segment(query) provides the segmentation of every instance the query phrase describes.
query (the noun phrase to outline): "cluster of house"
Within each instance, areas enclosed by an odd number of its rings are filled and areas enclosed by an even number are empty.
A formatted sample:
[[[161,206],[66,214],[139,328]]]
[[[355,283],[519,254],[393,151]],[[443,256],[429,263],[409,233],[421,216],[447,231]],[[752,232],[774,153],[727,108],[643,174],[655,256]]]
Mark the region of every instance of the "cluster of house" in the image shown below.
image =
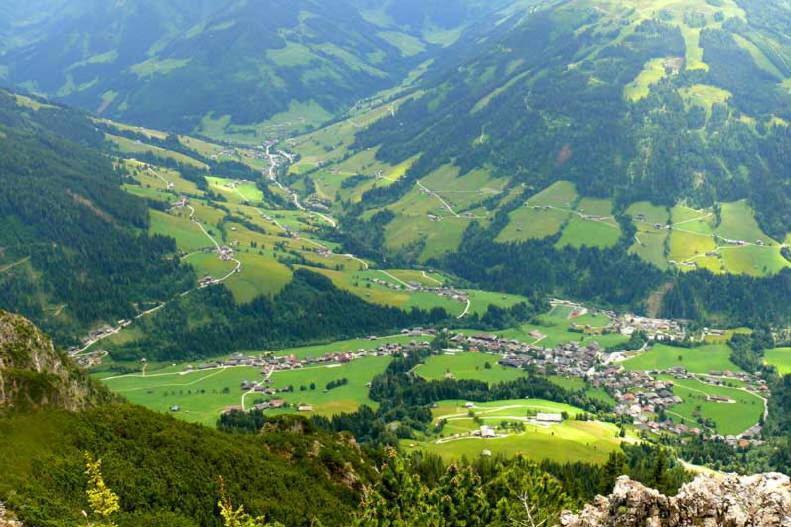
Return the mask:
[[[539,373],[584,378],[594,387],[605,389],[616,401],[615,411],[618,415],[630,417],[638,429],[647,431],[672,433],[682,435],[700,435],[705,431],[701,428],[680,423],[675,423],[671,420],[657,421],[655,415],[684,401],[673,393],[673,381],[656,380],[655,376],[658,372],[629,371],[620,366],[605,364],[603,349],[595,342],[586,344],[569,342],[550,349],[484,334],[471,336],[455,334],[449,340],[464,349],[493,353],[502,356],[497,362],[503,366],[523,369],[530,368]],[[743,372],[713,371],[706,375],[691,374],[682,368],[674,368],[666,372],[679,379],[696,379],[712,384],[727,384],[729,378],[740,381],[752,391],[768,396],[769,389],[765,381],[756,376]],[[761,428],[757,426],[744,433],[727,439],[735,441],[756,438]],[[731,403],[729,398],[710,394],[709,401]],[[659,325],[653,329],[665,331],[674,329],[674,325]]]
[[[431,287],[425,285],[414,281],[407,282],[407,286],[373,277],[369,279],[371,283],[384,287],[397,290],[402,290],[406,287],[411,291],[418,292],[426,292],[430,293],[464,303],[468,301],[469,296],[466,292],[450,287],[443,286]]]

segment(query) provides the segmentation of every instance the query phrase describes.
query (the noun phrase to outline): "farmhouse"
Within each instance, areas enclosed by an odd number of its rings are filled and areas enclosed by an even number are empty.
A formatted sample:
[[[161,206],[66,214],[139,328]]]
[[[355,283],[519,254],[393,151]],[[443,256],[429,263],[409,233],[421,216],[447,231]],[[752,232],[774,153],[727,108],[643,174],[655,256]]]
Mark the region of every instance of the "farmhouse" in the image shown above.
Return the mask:
[[[536,421],[544,423],[562,423],[563,419],[562,415],[557,413],[538,413],[536,416]]]

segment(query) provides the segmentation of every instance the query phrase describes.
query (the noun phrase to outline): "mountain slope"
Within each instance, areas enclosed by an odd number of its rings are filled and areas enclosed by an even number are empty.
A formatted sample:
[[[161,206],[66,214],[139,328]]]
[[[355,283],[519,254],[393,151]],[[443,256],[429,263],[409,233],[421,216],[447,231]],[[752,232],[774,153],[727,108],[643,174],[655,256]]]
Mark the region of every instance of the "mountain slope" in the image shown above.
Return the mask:
[[[81,511],[87,510],[85,464],[85,452],[102,459],[105,481],[120,497],[120,511],[113,519],[121,526],[155,525],[173,527],[214,527],[222,524],[215,508],[220,495],[220,476],[230,497],[242,501],[251,512],[294,526],[311,525],[315,518],[327,525],[344,525],[359,498],[360,486],[373,475],[359,447],[345,437],[317,431],[301,419],[287,419],[269,424],[269,431],[253,436],[225,434],[205,427],[185,424],[170,417],[114,401],[66,359],[53,350],[51,342],[26,319],[0,311],[0,472],[0,500],[27,525],[46,527],[74,526],[84,521]],[[13,404],[14,413],[3,412],[9,402]]]
[[[282,128],[299,129],[326,121],[361,98],[399,84],[411,69],[432,56],[436,51],[456,41],[470,21],[506,2],[483,3],[473,0],[403,4],[347,0],[329,2],[266,0],[204,0],[200,2],[157,2],[149,0],[132,0],[119,5],[93,0],[67,3],[52,0],[40,3],[43,9],[0,14],[0,29],[9,41],[0,60],[0,78],[35,92],[46,94],[106,116],[156,127],[221,136],[228,133],[240,140]]]
[[[574,182],[583,196],[615,198],[622,206],[641,200],[671,206],[684,199],[697,206],[748,198],[766,232],[782,241],[788,231],[791,194],[787,153],[791,144],[788,122],[791,118],[791,48],[787,35],[790,8],[786,3],[769,8],[758,2],[612,2],[589,0],[582,2],[560,2],[538,12],[498,41],[491,43],[474,59],[421,86],[422,96],[402,106],[397,116],[380,121],[358,137],[360,148],[381,146],[378,158],[395,164],[420,153],[421,158],[410,174],[413,181],[450,162],[461,168],[462,175],[477,167],[509,180],[507,188],[523,183],[538,191],[561,179]],[[397,199],[411,187],[405,183],[389,190],[386,201]]]
[[[85,331],[98,321],[111,322],[133,316],[147,303],[167,298],[185,289],[194,279],[192,273],[171,257],[176,248],[171,239],[144,235],[149,222],[147,202],[121,191],[122,175],[104,153],[104,137],[85,116],[75,111],[0,92],[0,296],[4,308],[23,313],[40,322],[57,336],[62,337],[76,329]]]
[[[51,407],[75,410],[86,408],[112,399],[108,392],[90,379],[85,373],[79,370],[68,358],[56,351],[51,341],[26,319],[0,310],[0,412],[6,410],[17,411],[43,407]]]

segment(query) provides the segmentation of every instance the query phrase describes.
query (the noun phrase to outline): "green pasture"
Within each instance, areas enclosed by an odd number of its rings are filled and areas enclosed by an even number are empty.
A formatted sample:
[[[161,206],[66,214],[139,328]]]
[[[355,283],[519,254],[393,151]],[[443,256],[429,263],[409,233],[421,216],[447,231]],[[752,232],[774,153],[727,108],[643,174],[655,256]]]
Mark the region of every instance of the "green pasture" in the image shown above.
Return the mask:
[[[200,229],[197,225],[193,224],[186,216],[177,216],[151,209],[149,212],[150,216],[149,232],[152,234],[157,234],[174,238],[179,249],[186,252],[191,252],[203,248],[214,247],[211,242]]]
[[[717,432],[726,435],[735,435],[743,432],[758,422],[764,411],[763,401],[759,397],[741,389],[721,386],[710,385],[697,380],[685,379],[675,379],[671,377],[659,376],[663,380],[671,380],[674,384],[673,393],[683,399],[682,403],[673,406],[665,412],[676,422],[682,422],[690,426],[697,426],[697,416],[712,419],[716,425]],[[734,402],[717,402],[706,399],[710,395],[725,397]]]
[[[478,380],[489,384],[493,384],[513,380],[526,375],[523,370],[501,366],[497,362],[500,357],[494,354],[471,352],[461,352],[453,354],[449,353],[438,355],[433,355],[426,360],[424,364],[417,366],[415,373],[428,380],[440,380],[445,378],[466,379]],[[490,368],[485,367],[488,363]]]
[[[622,363],[626,369],[643,371],[652,370],[665,370],[675,367],[682,367],[693,373],[707,373],[711,371],[740,371],[742,370],[729,359],[730,349],[726,344],[713,344],[690,348],[675,347],[663,344],[655,344],[647,351],[627,360]]]
[[[369,389],[368,385],[376,375],[382,374],[392,358],[384,356],[380,357],[364,357],[342,365],[318,366],[294,370],[274,372],[271,385],[281,390],[292,386],[295,391],[278,393],[276,397],[281,398],[293,405],[307,404],[313,406],[313,413],[321,415],[331,415],[346,412],[352,412],[364,404],[376,408],[376,403],[368,398]],[[328,382],[347,378],[348,384],[328,391],[324,390]],[[297,413],[297,408],[291,407],[283,410],[272,410],[267,413]],[[246,397],[246,405],[250,405],[259,395],[251,394]],[[315,390],[310,390],[311,383],[315,383]]]
[[[787,347],[783,348],[776,348],[765,351],[764,360],[766,363],[775,367],[781,375],[786,375],[791,374],[791,347]]]

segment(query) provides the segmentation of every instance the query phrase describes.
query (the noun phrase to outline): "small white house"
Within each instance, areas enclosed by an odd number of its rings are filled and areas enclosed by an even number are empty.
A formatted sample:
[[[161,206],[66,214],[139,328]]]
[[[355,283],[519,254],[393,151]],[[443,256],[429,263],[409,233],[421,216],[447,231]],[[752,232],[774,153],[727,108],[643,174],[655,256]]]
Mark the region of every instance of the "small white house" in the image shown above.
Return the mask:
[[[537,413],[536,417],[536,421],[540,422],[549,423],[561,423],[563,420],[562,415],[558,413]]]

